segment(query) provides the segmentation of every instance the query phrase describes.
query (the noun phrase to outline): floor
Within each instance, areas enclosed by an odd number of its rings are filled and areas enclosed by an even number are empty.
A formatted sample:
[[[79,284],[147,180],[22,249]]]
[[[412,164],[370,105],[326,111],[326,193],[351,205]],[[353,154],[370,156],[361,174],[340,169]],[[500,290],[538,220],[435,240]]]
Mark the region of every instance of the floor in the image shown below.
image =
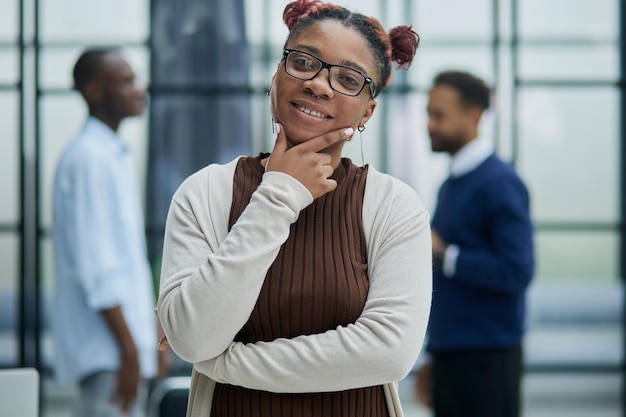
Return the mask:
[[[524,380],[524,398],[523,417],[621,417],[621,379],[619,375],[613,374],[556,374],[538,373],[527,375]],[[75,394],[73,389],[59,386],[48,381],[44,385],[47,399],[43,402],[43,409],[41,417],[71,417],[71,404]],[[400,393],[406,417],[431,417],[430,412],[417,404],[412,397],[413,379],[410,377],[400,383]],[[158,416],[162,417],[179,417],[177,416]]]

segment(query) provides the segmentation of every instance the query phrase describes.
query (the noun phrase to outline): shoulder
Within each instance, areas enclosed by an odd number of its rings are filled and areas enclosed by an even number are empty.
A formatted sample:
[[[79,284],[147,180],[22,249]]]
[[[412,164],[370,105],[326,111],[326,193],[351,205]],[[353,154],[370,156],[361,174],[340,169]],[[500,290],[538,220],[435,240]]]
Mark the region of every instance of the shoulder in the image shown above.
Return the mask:
[[[504,187],[509,187],[517,189],[521,191],[526,189],[524,182],[520,176],[512,163],[503,160],[494,153],[468,175],[468,180],[484,192],[496,192]]]
[[[487,201],[491,201],[495,204],[505,204],[510,201],[519,199],[528,200],[528,191],[524,182],[513,165],[500,159],[497,155],[494,155],[486,161],[483,175],[481,181],[482,194]]]
[[[499,178],[504,178],[508,180],[521,181],[517,172],[517,171],[512,163],[502,160],[497,154],[493,154],[482,164],[484,175],[491,179],[496,180]]]
[[[430,215],[416,192],[406,183],[390,175],[379,172],[370,166],[367,177],[363,203],[362,217],[364,233],[368,248],[368,256],[373,266],[377,261],[383,250],[392,242],[402,245],[408,244],[409,252],[416,250],[420,243],[430,242]]]
[[[63,174],[84,176],[97,175],[102,175],[113,171],[116,158],[112,152],[97,141],[80,134],[70,140],[63,151],[57,163],[56,169],[57,173]]]
[[[370,166],[368,170],[365,192],[364,201],[371,201],[383,205],[389,205],[393,206],[400,205],[407,205],[412,209],[426,210],[420,198],[414,189],[404,182],[388,174],[383,173]]]
[[[231,198],[234,173],[239,157],[225,164],[211,164],[199,170],[186,178],[178,188],[173,197],[173,200],[182,205],[191,207],[197,204],[204,204],[209,200],[209,196],[222,199]]]
[[[88,119],[77,133],[68,141],[63,153],[64,156],[71,157],[89,158],[95,161],[109,159],[122,153],[121,139],[115,133],[104,131],[98,128],[92,120]]]
[[[414,225],[430,222],[430,215],[417,193],[407,184],[392,176],[378,171],[370,166],[367,177],[363,203],[363,222],[367,237],[381,234],[392,233],[396,230],[401,230]]]

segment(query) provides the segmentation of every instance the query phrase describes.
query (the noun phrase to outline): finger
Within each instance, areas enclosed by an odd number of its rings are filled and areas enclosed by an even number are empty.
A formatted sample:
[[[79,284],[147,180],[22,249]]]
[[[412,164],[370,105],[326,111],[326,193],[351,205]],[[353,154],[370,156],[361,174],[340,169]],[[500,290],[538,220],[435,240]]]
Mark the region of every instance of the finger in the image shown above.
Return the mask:
[[[327,185],[328,191],[326,192],[331,192],[335,190],[336,189],[338,184],[337,183],[334,179],[327,179]]]
[[[274,155],[282,155],[287,151],[288,147],[288,142],[281,125],[279,123],[275,123],[275,128],[277,132],[277,136],[274,147],[271,154]]]
[[[124,414],[128,414],[134,403],[136,398],[136,392],[132,391],[127,391],[129,392],[125,392],[121,406],[121,409]]]
[[[126,397],[122,388],[119,385],[117,389],[110,401],[110,404],[114,407],[118,408],[121,412],[125,414],[126,412]]]
[[[319,162],[322,165],[328,165],[332,163],[332,158],[329,154],[325,153],[317,153]],[[331,176],[334,171],[335,170],[331,168],[331,171],[328,177]]]
[[[157,349],[160,351],[165,351],[168,349],[169,345],[169,343],[166,337],[162,337],[164,338],[160,339],[157,345]]]
[[[334,144],[351,137],[354,132],[354,128],[346,128],[330,132],[326,134],[303,143],[298,146],[302,149],[314,152],[318,152]]]
[[[334,169],[330,164],[330,160],[328,164],[325,164],[320,167],[322,175],[328,180],[326,181],[334,181],[334,180],[330,178],[333,174],[334,173]]]

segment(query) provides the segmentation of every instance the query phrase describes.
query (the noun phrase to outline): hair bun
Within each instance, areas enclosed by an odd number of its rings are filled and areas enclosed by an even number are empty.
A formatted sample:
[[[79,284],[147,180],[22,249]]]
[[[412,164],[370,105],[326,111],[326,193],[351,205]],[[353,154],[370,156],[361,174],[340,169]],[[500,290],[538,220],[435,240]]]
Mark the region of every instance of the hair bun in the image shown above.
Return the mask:
[[[407,69],[410,67],[418,47],[420,39],[418,34],[409,26],[403,25],[392,28],[389,33],[392,49],[392,61],[398,63],[398,68]]]
[[[286,25],[290,31],[295,26],[298,21],[304,17],[309,14],[322,4],[322,1],[316,0],[296,0],[286,5],[283,14],[283,20]]]

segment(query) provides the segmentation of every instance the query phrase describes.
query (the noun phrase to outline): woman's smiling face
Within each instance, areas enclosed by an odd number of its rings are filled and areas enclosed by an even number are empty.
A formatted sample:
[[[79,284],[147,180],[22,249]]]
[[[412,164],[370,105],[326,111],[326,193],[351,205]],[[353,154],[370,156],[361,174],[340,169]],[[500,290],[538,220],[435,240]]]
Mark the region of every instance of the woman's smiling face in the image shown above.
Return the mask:
[[[270,99],[272,118],[283,125],[287,137],[293,146],[337,129],[351,127],[356,131],[357,127],[364,125],[374,112],[377,102],[371,97],[369,86],[365,85],[359,95],[353,97],[344,95],[333,90],[329,83],[329,71],[323,68],[313,79],[305,81],[293,77],[285,72],[285,63],[281,62],[272,80]],[[311,24],[289,42],[287,48],[307,52],[330,64],[344,65],[358,70],[374,80],[379,79],[371,49],[364,37],[357,31],[334,20],[326,20]],[[340,154],[343,141],[338,150]]]

